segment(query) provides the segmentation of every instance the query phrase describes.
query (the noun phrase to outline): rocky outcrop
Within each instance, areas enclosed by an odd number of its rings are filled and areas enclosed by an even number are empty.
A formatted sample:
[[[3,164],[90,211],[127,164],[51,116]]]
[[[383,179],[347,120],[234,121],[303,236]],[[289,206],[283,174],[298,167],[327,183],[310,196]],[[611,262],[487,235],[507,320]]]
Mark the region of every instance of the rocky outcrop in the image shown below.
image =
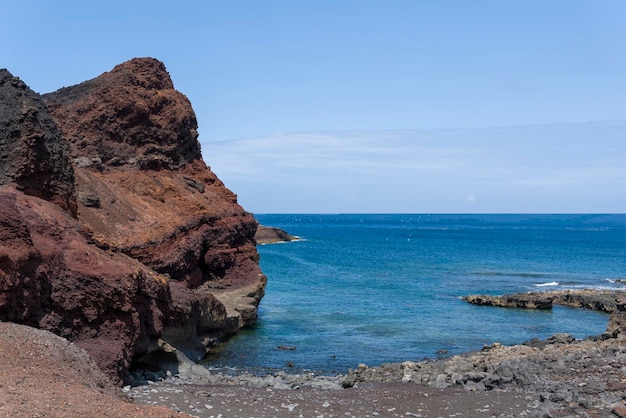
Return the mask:
[[[571,290],[519,293],[499,296],[473,295],[463,297],[464,300],[470,303],[479,305],[516,308],[545,309],[551,309],[554,304],[585,309],[595,310],[611,314],[606,331],[603,337],[608,338],[617,338],[622,339],[626,338],[626,291],[620,290],[607,290],[581,289],[579,290]]]
[[[292,241],[298,238],[289,234],[285,231],[281,229],[275,227],[271,227],[259,225],[256,232],[255,237],[257,244],[268,244],[282,242],[287,242]]]
[[[64,136],[72,144],[72,155],[79,166],[132,167],[159,169],[177,169],[194,160],[201,160],[200,146],[197,140],[197,121],[190,103],[184,95],[176,90],[163,63],[154,59],[145,58],[128,61],[94,79],[44,95],[45,100]]]
[[[154,350],[156,338],[161,334],[170,308],[170,293],[166,279],[134,260],[120,253],[104,251],[94,245],[92,234],[73,218],[51,203],[4,188],[0,192],[0,211],[2,218],[0,249],[0,318],[45,329],[70,340],[90,352],[104,371],[112,376],[124,378],[134,353]]]
[[[11,185],[26,194],[40,197],[59,205],[72,215],[76,216],[76,199],[74,191],[74,173],[69,157],[69,146],[61,136],[45,105],[39,96],[27,87],[25,83],[13,76],[5,69],[0,70],[0,185]]]
[[[47,329],[72,341],[88,351],[103,370],[116,379],[127,379],[129,365],[162,350],[164,343],[176,347],[192,358],[201,358],[210,344],[255,321],[257,306],[264,292],[265,278],[259,269],[254,237],[257,224],[253,217],[237,204],[236,196],[223,185],[201,158],[194,112],[186,97],[175,90],[163,64],[151,58],[133,59],[94,79],[41,97],[29,90],[26,85],[3,70],[0,118],[0,237],[0,318]]]
[[[626,294],[626,292],[620,291],[599,290],[589,289],[582,289],[578,290],[570,290],[520,293],[499,296],[483,295],[472,295],[463,297],[464,300],[470,303],[479,305],[505,307],[537,309],[551,309],[554,304],[565,306],[595,310],[610,313],[616,311],[616,296]]]
[[[606,333],[611,337],[626,340],[626,294],[620,294],[615,298],[616,306],[615,311],[611,314],[607,328]]]
[[[362,364],[342,378],[342,386],[347,387],[364,382],[398,382],[423,385],[437,388],[462,387],[468,391],[499,390],[517,390],[540,395],[534,407],[544,412],[541,416],[571,416],[575,412],[585,412],[584,416],[611,416],[611,411],[621,407],[626,393],[626,383],[623,378],[626,371],[626,345],[616,339],[575,341],[562,335],[557,335],[538,347],[531,345],[506,346],[496,343],[486,346],[481,350],[438,360],[409,361],[372,367]]]
[[[489,306],[537,309],[552,309],[553,299],[545,295],[537,293],[533,294],[529,293],[518,293],[520,294],[515,294],[499,296],[481,295],[472,295],[463,297],[464,300],[472,304]]]

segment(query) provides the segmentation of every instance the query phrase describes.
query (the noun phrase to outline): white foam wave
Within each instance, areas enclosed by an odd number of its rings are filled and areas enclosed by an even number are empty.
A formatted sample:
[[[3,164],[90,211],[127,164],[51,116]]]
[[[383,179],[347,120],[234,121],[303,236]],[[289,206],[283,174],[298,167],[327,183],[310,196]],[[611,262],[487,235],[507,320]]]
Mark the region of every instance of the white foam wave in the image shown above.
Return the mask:
[[[561,284],[560,282],[552,281],[553,282],[541,283],[536,284],[533,286],[539,287],[556,286],[560,285]]]

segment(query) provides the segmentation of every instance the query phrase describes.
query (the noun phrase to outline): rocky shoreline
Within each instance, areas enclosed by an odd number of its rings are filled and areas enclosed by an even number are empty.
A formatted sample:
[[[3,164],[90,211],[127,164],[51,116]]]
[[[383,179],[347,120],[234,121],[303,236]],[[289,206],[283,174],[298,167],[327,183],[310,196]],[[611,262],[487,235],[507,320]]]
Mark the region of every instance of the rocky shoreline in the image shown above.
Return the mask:
[[[43,331],[0,321],[0,358],[4,372],[0,397],[0,416],[36,416],[44,413],[53,416],[82,416],[89,411],[100,416],[162,416],[239,417],[310,416],[318,417],[433,416],[495,417],[626,417],[626,300],[624,292],[609,292],[616,300],[605,334],[577,341],[567,334],[557,334],[543,341],[534,339],[519,345],[505,346],[496,342],[479,350],[447,358],[387,364],[372,367],[361,365],[343,375],[321,376],[314,373],[289,374],[281,372],[260,376],[248,374],[232,375],[213,373],[192,361],[171,346],[162,348],[176,354],[177,360],[172,371],[143,372],[135,371],[137,382],[145,378],[145,384],[121,389],[100,372],[89,355],[64,339]],[[81,399],[89,399],[88,411]]]
[[[256,393],[305,391],[318,399],[334,399],[335,403],[360,396],[363,390],[378,392],[408,390],[413,391],[422,390],[426,393],[452,393],[468,402],[481,396],[494,397],[505,403],[503,399],[516,394],[517,407],[501,415],[493,415],[494,410],[489,409],[471,416],[512,416],[512,410],[523,416],[550,417],[573,416],[605,417],[609,416],[626,417],[626,292],[590,291],[533,292],[532,298],[566,301],[578,300],[582,308],[608,310],[612,312],[605,334],[578,340],[567,334],[556,334],[546,340],[531,340],[519,345],[505,346],[496,342],[477,351],[440,359],[385,364],[372,367],[363,364],[343,375],[333,376],[320,376],[313,374],[289,374],[280,372],[261,377],[245,374],[234,376],[205,372],[201,375],[168,377],[162,381],[145,386],[126,389],[129,397],[139,402],[161,404],[158,397],[192,388],[190,393],[213,393],[216,388],[230,388],[238,393],[249,391]],[[523,298],[509,295],[499,297],[505,300],[531,300],[527,293]],[[190,413],[199,416],[217,416],[201,408]],[[321,412],[331,417],[334,410],[321,408]],[[399,401],[407,407],[414,406],[409,400]],[[543,306],[539,302],[532,306]]]

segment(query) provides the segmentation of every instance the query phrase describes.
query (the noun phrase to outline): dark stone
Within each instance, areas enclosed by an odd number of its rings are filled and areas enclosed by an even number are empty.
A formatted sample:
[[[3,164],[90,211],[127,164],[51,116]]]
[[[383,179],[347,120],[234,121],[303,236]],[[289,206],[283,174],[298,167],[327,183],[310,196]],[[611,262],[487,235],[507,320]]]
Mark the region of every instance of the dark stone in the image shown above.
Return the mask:
[[[292,241],[298,239],[295,237],[290,235],[285,231],[278,228],[259,225],[256,230],[255,237],[257,244],[267,244],[281,242],[287,242]]]
[[[70,148],[60,133],[41,97],[19,79],[13,76],[5,69],[0,69],[0,185],[12,185],[26,194],[39,197],[57,204],[75,217],[77,209],[74,185],[74,173],[70,158]]]

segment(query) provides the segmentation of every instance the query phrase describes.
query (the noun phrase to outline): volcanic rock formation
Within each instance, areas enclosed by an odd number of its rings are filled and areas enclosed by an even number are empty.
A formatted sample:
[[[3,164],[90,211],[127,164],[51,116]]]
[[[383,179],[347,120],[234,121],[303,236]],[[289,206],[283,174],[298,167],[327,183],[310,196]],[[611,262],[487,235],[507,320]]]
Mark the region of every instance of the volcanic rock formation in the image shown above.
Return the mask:
[[[155,59],[143,58],[129,61],[92,80],[40,96],[3,69],[0,78],[0,319],[22,323],[55,332],[87,350],[103,370],[116,379],[127,380],[130,364],[158,351],[160,346],[173,346],[198,360],[212,342],[254,322],[266,280],[259,269],[254,237],[257,225],[253,217],[237,204],[236,195],[226,188],[202,160],[195,115],[187,98],[175,89],[163,64]]]
[[[271,227],[260,225],[259,224],[254,238],[258,244],[268,244],[293,241],[298,239],[298,238],[289,234],[285,231],[281,229],[275,227]]]
[[[39,96],[28,88],[25,83],[14,77],[5,69],[0,69],[0,185],[11,185],[27,194],[43,198],[57,204],[74,216],[76,215],[76,201],[74,193],[74,175],[69,156],[69,147],[66,141],[62,139],[56,126]]]
[[[463,297],[464,300],[472,304],[490,306],[537,309],[551,309],[554,304],[558,305],[595,310],[610,313],[615,312],[617,308],[616,303],[616,295],[620,296],[625,293],[619,290],[615,291],[588,289],[573,290],[569,289],[567,290],[536,292],[517,293],[498,296],[486,295],[471,295]]]

